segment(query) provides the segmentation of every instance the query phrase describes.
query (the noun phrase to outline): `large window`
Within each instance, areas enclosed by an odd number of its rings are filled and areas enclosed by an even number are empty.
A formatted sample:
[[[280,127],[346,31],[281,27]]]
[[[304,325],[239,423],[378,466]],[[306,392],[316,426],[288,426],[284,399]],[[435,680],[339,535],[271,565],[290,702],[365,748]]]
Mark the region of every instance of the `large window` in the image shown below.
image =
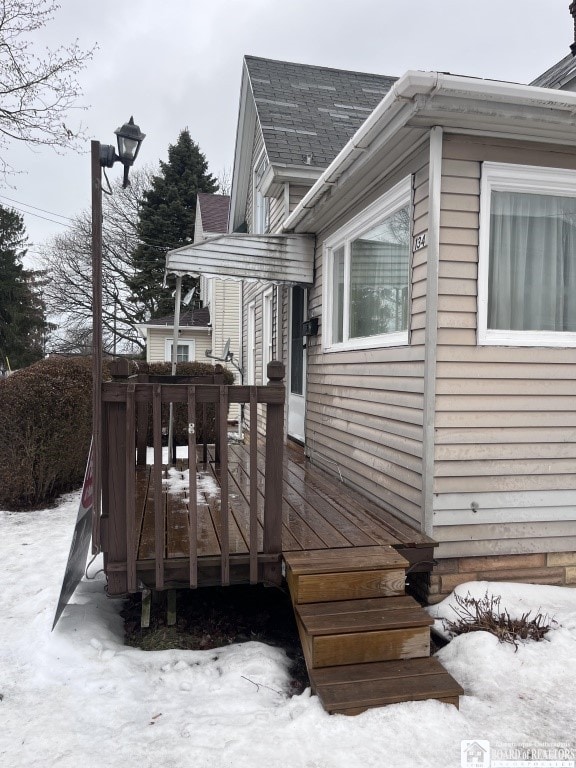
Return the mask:
[[[325,259],[324,348],[329,351],[345,349],[408,344],[411,220],[411,180],[409,176],[326,241],[324,253]]]
[[[482,173],[479,272],[478,338],[480,344],[497,344],[519,346],[576,346],[576,171],[504,164],[484,163]]]

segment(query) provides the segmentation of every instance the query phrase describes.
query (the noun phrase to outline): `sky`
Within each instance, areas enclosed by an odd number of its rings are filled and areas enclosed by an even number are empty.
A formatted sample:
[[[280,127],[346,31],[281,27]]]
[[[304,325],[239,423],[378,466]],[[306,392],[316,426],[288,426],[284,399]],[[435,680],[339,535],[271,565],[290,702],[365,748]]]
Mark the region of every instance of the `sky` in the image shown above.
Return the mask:
[[[114,131],[132,115],[146,136],[137,163],[154,167],[167,157],[168,146],[176,142],[179,132],[186,126],[208,160],[210,171],[216,175],[232,168],[243,55],[247,54],[282,60],[397,76],[410,69],[433,70],[527,83],[566,55],[574,35],[567,0],[483,0],[482,4],[455,0],[289,0],[211,0],[207,2],[195,0],[62,0],[53,21],[39,33],[39,44],[52,48],[77,40],[84,49],[97,45],[93,59],[78,77],[83,93],[76,110],[65,123],[74,129],[81,121],[88,137],[104,144],[115,144]],[[55,153],[52,149],[13,144],[6,159],[20,172],[0,186],[0,203],[18,208],[24,215],[32,258],[47,239],[63,231],[69,218],[90,207],[90,161],[88,140],[85,153]],[[119,163],[108,175],[121,176]]]

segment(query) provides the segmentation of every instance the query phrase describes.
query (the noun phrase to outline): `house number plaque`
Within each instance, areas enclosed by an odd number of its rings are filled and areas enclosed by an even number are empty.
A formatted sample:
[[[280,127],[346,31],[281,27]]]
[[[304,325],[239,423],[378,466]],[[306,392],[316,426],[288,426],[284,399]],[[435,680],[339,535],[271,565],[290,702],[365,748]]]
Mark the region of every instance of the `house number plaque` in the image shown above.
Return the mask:
[[[427,246],[427,232],[414,237],[413,242],[413,253],[420,250]]]

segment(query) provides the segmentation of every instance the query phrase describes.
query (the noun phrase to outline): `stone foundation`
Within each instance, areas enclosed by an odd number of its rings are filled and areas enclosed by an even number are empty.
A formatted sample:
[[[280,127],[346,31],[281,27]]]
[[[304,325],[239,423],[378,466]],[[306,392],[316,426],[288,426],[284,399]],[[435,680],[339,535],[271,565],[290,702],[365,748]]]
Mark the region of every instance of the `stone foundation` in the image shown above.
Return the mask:
[[[469,581],[496,581],[568,586],[576,587],[576,552],[561,552],[557,553],[541,553],[522,555],[510,555],[479,557],[454,558],[439,560],[430,577],[428,596],[429,604],[438,603],[450,594],[456,586]]]

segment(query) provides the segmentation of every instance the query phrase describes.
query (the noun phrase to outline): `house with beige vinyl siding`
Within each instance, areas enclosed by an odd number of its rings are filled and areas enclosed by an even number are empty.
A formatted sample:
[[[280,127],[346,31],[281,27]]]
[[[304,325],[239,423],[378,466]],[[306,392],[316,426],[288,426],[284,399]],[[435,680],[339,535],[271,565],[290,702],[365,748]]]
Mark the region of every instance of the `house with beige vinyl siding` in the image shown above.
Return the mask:
[[[233,270],[233,247],[247,277],[243,291],[243,360],[254,381],[261,381],[266,361],[273,356],[287,364],[287,437],[301,441],[307,458],[438,543],[428,592],[434,601],[463,581],[481,579],[576,584],[576,93],[430,72],[408,72],[398,79],[249,58],[245,58],[228,235],[208,247],[181,249],[168,255],[168,269],[181,274],[204,259],[205,269]]]

